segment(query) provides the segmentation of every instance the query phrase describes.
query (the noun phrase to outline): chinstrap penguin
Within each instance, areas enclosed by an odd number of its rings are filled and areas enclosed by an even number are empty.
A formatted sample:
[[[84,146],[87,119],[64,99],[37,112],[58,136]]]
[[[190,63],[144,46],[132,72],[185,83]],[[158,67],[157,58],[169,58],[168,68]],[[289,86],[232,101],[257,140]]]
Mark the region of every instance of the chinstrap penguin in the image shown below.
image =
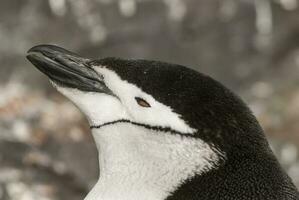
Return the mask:
[[[259,124],[246,105],[236,96],[218,82],[207,76],[183,66],[156,61],[140,60],[129,60],[114,58],[93,59],[83,58],[74,53],[59,47],[51,45],[41,45],[31,48],[28,52],[27,58],[42,72],[48,76],[51,82],[57,90],[74,102],[88,118],[93,136],[98,149],[100,174],[98,181],[84,200],[217,200],[250,199],[273,200],[291,200],[299,199],[297,190],[274,156]]]

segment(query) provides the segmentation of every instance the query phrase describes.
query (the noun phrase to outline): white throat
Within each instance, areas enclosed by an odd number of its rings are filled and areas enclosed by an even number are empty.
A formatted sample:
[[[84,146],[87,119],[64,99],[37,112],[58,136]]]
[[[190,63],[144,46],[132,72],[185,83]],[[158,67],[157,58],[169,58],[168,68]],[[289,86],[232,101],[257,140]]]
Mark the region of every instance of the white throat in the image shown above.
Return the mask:
[[[183,182],[196,174],[200,174],[213,168],[219,160],[219,154],[206,143],[201,140],[163,132],[159,132],[128,123],[119,123],[108,125],[92,131],[99,152],[100,174],[99,180],[84,200],[163,200]]]

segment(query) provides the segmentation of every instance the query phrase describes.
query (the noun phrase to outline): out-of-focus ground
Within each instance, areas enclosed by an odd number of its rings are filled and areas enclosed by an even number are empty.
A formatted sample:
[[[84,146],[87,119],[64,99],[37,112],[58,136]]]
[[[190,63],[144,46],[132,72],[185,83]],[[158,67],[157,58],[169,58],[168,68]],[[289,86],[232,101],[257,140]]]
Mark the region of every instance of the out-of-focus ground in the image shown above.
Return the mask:
[[[98,177],[96,150],[86,121],[77,108],[51,88],[46,77],[39,72],[25,59],[26,51],[34,45],[44,43],[57,44],[89,57],[97,57],[114,56],[128,58],[142,58],[160,60],[187,65],[209,75],[218,80],[241,96],[251,107],[264,129],[278,158],[299,188],[299,158],[298,154],[299,138],[299,1],[295,0],[116,0],[50,0],[46,1],[34,0],[0,0],[0,200],[63,200],[67,199],[78,200],[83,198]]]

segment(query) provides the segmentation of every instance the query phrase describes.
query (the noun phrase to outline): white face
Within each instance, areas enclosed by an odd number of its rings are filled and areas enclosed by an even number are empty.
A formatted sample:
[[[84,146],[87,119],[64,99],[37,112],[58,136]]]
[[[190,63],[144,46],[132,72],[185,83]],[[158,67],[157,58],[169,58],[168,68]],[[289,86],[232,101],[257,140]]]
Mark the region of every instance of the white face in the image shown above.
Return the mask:
[[[73,101],[86,115],[91,125],[100,125],[118,120],[128,120],[132,122],[138,123],[151,126],[167,127],[184,134],[192,134],[195,130],[186,124],[177,113],[173,112],[172,108],[157,101],[151,95],[144,92],[136,86],[122,79],[113,71],[103,67],[93,67],[100,74],[104,76],[104,81],[106,85],[117,97],[108,95],[103,93],[83,92],[76,89],[65,88],[56,86],[59,91]],[[151,107],[144,107],[138,104],[135,97],[144,99]]]

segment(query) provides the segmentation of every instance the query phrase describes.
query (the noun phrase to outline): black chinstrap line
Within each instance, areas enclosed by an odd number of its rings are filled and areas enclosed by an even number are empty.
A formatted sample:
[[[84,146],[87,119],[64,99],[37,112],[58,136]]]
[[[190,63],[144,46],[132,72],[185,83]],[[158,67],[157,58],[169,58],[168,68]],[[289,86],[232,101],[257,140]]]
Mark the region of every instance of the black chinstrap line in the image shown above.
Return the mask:
[[[184,133],[174,130],[169,127],[155,126],[148,125],[146,124],[140,123],[125,119],[119,119],[114,121],[108,122],[98,125],[93,125],[89,127],[92,129],[100,129],[102,127],[118,123],[129,123],[134,125],[143,127],[147,129],[159,131],[164,132],[168,132],[174,134],[178,134],[184,136],[193,136],[193,134],[191,133]]]

